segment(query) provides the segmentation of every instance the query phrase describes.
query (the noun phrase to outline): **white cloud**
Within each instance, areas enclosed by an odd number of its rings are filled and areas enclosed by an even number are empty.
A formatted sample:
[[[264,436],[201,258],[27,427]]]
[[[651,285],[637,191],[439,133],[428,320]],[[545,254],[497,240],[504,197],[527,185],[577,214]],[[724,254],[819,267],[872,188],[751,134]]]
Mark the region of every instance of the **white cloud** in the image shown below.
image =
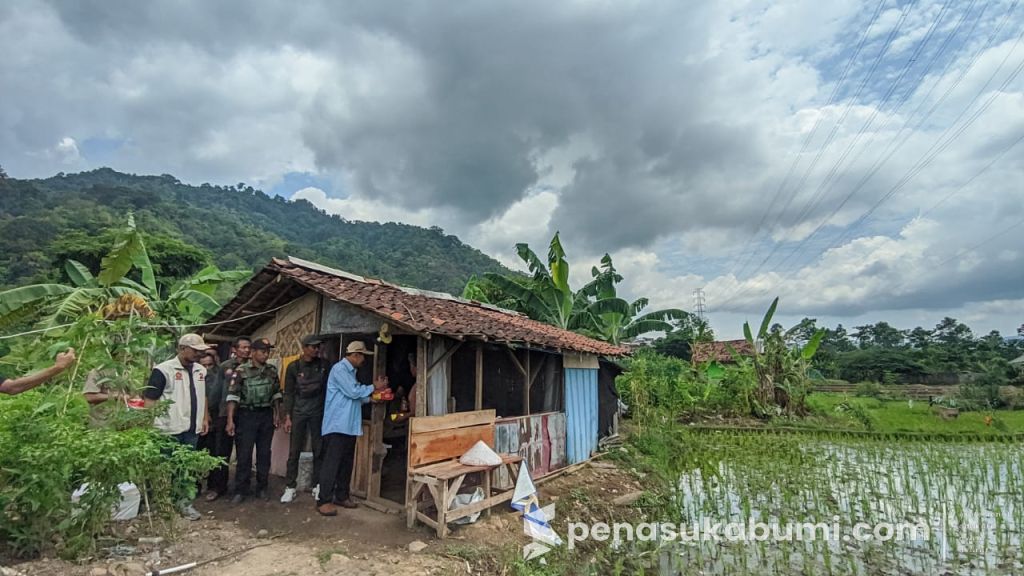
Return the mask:
[[[140,173],[172,173],[187,182],[274,184],[289,172],[315,173],[336,189],[305,188],[292,194],[347,218],[440,226],[511,265],[519,265],[512,245],[525,240],[540,253],[558,229],[581,282],[603,252],[611,251],[632,295],[649,295],[658,306],[689,307],[693,288],[706,286],[710,308],[736,315],[760,313],[773,295],[781,294],[792,312],[855,318],[873,312],[923,318],[937,310],[967,310],[999,323],[982,303],[1014,301],[1019,295],[1019,233],[1005,235],[950,259],[1024,216],[1024,159],[1019,146],[975,178],[1024,128],[1024,75],[995,92],[1024,55],[1015,40],[1024,16],[1008,11],[1013,0],[993,0],[955,29],[967,5],[930,0],[915,4],[882,64],[858,101],[851,100],[890,31],[901,17],[900,7],[887,4],[837,100],[827,105],[841,72],[876,7],[877,0],[731,0],[693,5],[667,1],[552,4],[537,0],[475,4],[462,10],[310,2],[300,11],[275,3],[117,5],[14,0],[0,6],[0,85],[11,87],[0,110],[0,157],[11,176],[26,177],[90,167],[89,140],[109,137],[125,143],[113,154],[113,168]],[[949,9],[916,66],[923,67],[947,33],[960,33],[916,88],[902,85],[884,109],[879,102],[945,4]],[[924,167],[918,164],[944,136],[949,136],[994,94],[989,109]],[[1006,27],[990,48],[977,54],[1007,13]],[[869,221],[854,229],[848,228],[891,192]],[[963,38],[977,14],[984,15],[971,38]]]

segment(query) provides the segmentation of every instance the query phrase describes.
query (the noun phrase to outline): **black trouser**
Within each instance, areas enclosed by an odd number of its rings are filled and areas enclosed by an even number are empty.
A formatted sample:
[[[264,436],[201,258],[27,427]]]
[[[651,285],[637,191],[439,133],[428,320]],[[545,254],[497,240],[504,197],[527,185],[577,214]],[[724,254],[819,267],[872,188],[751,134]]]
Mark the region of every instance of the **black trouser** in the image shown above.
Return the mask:
[[[266,490],[268,482],[271,454],[271,445],[274,433],[273,408],[251,409],[240,408],[236,414],[236,426],[235,445],[237,462],[235,480],[235,493],[245,495],[250,493],[250,480],[252,467],[253,447],[256,447],[256,482],[259,490]]]
[[[309,412],[295,409],[291,415],[291,428],[286,478],[288,488],[295,488],[297,484],[298,468],[300,455],[305,445],[305,440],[308,434],[311,439],[314,466],[311,481],[315,485],[319,480],[322,456],[321,442],[321,430],[323,414],[322,410]]]
[[[345,434],[333,433],[323,435],[322,440],[323,459],[320,472],[320,487],[318,504],[344,501],[350,497],[350,487],[353,468],[356,444],[358,437]]]
[[[210,428],[205,436],[200,436],[198,448],[206,450],[210,455],[224,459],[224,463],[210,472],[207,479],[206,489],[222,495],[227,493],[228,487],[228,465],[233,447],[233,439],[226,434],[226,417],[211,416]]]

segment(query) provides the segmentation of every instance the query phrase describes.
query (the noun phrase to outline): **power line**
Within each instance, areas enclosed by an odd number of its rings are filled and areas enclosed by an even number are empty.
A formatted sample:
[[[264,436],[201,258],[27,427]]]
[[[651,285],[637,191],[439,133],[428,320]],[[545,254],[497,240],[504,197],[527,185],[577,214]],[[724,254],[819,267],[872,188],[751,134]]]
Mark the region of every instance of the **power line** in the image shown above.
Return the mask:
[[[801,159],[807,150],[822,121],[824,115],[818,114],[813,126],[804,139],[800,150],[793,160],[785,176],[777,188],[772,199],[766,208],[752,234],[748,236],[740,253],[747,256],[738,273],[746,269],[752,257],[752,252],[746,252],[753,239],[757,237],[773,207],[779,199],[782,192],[788,183]],[[885,4],[885,0],[880,0],[857,45],[847,62],[834,87],[824,108],[828,108],[834,104],[854,64],[857,60],[869,36],[870,31],[876,22]],[[731,273],[736,262],[729,266]]]
[[[895,185],[837,239],[821,252],[824,253],[838,245],[848,237],[851,231],[864,222],[883,203],[889,199],[933,161],[935,157],[946,149],[989,108],[998,94],[1010,84],[1024,68],[1024,61],[1013,70],[987,101],[957,128],[957,124],[981,96],[998,74],[1024,37],[1023,33],[983,86],[956,118],[901,180]],[[948,96],[964,77],[983,52],[987,50],[999,35],[1018,2],[1015,0],[997,28],[989,37],[984,47],[977,52],[955,81],[913,129],[919,128],[923,123]],[[781,262],[784,263],[822,229],[825,225],[865,183],[895,152],[910,136],[911,134],[885,155],[832,212],[832,213]],[[746,287],[733,292],[722,304],[726,304],[745,293],[750,287]],[[1017,144],[1018,140],[1002,151],[1000,156]],[[955,133],[946,135],[956,127]],[[792,273],[782,278],[788,279]]]
[[[879,156],[866,174],[861,179],[828,215],[817,224],[814,230],[789,251],[775,267],[776,269],[780,269],[805,247],[811,239],[817,236],[831,220],[865,185],[881,168],[909,139],[918,128],[924,123],[951,92],[975,62],[980,54],[987,48],[998,34],[998,30],[995,35],[990,36],[989,40],[983,48],[977,52],[969,65],[965,67],[963,72],[940,99],[932,107],[925,116],[921,118],[910,132],[901,141],[900,137],[910,124],[910,119],[920,110],[921,105],[913,112],[903,124],[898,132],[890,142],[886,150]],[[952,32],[947,36],[946,40],[940,48],[940,51],[946,46],[962,24],[965,18],[961,18]],[[909,98],[911,93],[909,91],[893,111],[895,111],[902,107]],[[939,82],[952,61],[950,61],[937,79],[932,88]],[[920,77],[924,75],[938,56],[938,51],[933,57],[929,65],[925,70]],[[984,5],[975,23],[972,27],[972,32],[984,11]],[[871,121],[877,116],[879,109],[877,107],[871,117]],[[776,245],[772,253],[773,254],[781,249],[781,245]],[[1010,12],[1008,11],[1001,24],[1005,24]],[[956,122],[956,121],[940,136],[940,140]],[[918,45],[918,51],[915,51],[915,58],[924,43]],[[929,31],[933,30],[939,19],[936,19]],[[866,147],[858,153],[857,157],[861,156]],[[969,109],[974,100],[972,101],[965,110]],[[968,12],[974,2],[968,7]],[[959,120],[963,113],[956,119]],[[981,91],[975,99],[981,95]],[[929,90],[928,95],[933,91]],[[896,88],[894,83],[893,88]],[[850,148],[846,150],[849,152]],[[798,222],[794,222],[794,225]]]
[[[820,146],[814,158],[806,168],[790,196],[769,229],[774,229],[779,223],[813,170],[817,165],[826,150],[831,144],[840,127],[844,123],[869,82],[874,75],[896,36],[904,23],[911,7],[917,4],[915,0],[905,7],[898,21],[890,31],[883,45],[850,101],[826,138],[824,143]],[[769,253],[757,266],[751,276],[756,275],[778,250],[780,244],[776,244]],[[737,274],[742,274],[742,270]]]

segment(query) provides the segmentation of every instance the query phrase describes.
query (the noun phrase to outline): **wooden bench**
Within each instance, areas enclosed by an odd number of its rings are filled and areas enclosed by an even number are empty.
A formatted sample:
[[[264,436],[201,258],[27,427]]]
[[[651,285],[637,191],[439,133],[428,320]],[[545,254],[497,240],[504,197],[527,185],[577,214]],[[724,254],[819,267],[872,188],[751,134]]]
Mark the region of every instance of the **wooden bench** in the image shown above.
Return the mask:
[[[417,520],[435,529],[439,538],[445,538],[449,532],[448,523],[481,511],[488,515],[490,507],[511,500],[514,490],[505,490],[492,495],[492,479],[494,472],[505,467],[514,481],[518,474],[517,464],[523,457],[516,455],[502,455],[502,464],[493,466],[468,466],[462,464],[457,460],[479,440],[494,448],[494,428],[496,416],[493,409],[440,416],[414,417],[409,420],[408,453],[408,470],[406,500],[407,526],[413,528]],[[456,510],[448,510],[469,474],[480,474],[485,499]],[[433,518],[427,512],[432,505],[437,511]],[[428,492],[432,499],[419,498]]]

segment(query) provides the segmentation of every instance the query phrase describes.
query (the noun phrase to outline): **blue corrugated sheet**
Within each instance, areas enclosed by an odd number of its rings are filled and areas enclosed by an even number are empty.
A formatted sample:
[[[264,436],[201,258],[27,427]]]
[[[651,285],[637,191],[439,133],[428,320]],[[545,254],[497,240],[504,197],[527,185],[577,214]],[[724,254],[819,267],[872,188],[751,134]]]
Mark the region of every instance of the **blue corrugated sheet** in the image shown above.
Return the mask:
[[[566,451],[568,465],[587,460],[597,447],[598,439],[598,370],[571,368],[565,370]]]

